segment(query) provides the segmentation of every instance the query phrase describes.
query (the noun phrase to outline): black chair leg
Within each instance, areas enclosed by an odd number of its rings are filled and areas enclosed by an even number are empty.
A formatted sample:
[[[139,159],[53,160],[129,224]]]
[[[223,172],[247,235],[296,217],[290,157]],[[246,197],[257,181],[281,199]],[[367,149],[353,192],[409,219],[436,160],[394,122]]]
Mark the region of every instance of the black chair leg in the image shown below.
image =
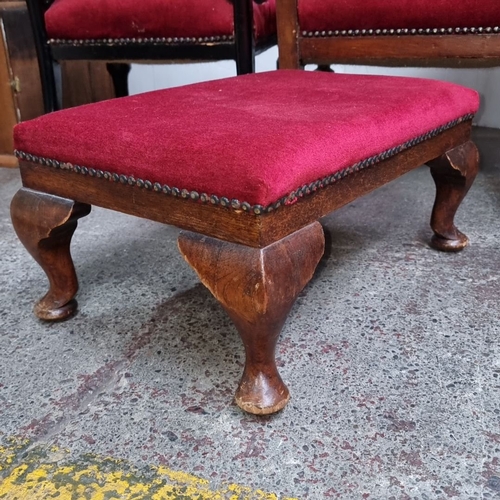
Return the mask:
[[[253,36],[253,2],[249,0],[240,1],[234,2],[234,24],[237,28],[235,31],[235,55],[237,70],[237,74],[241,75],[255,72],[255,44]]]
[[[250,57],[246,56],[239,57],[236,61],[237,71],[237,75],[242,75],[256,72],[255,71],[255,56],[253,55]]]
[[[106,66],[109,73],[112,79],[115,92],[115,97],[123,97],[128,96],[129,92],[128,85],[128,76],[132,65],[125,63],[108,63]]]
[[[53,79],[55,102],[53,111],[63,109],[63,94],[62,69],[61,64],[57,61],[53,61],[52,66],[53,71],[52,72],[54,80]]]

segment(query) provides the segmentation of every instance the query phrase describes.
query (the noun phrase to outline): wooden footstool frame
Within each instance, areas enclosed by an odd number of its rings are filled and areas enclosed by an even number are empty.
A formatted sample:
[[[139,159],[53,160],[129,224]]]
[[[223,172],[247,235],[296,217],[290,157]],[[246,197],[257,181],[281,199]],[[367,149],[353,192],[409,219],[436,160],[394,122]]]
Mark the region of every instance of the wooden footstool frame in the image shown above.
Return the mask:
[[[166,197],[161,186],[151,182],[70,165],[18,152],[23,185],[12,201],[11,211],[14,227],[21,241],[46,273],[50,284],[49,291],[35,306],[35,315],[44,320],[66,319],[76,311],[78,283],[70,251],[70,243],[79,218],[88,214],[94,205],[173,225],[182,229],[178,243],[181,253],[227,312],[238,329],[246,349],[246,364],[236,394],[236,402],[245,411],[256,414],[270,414],[284,408],[289,399],[289,392],[276,367],[275,350],[281,329],[297,296],[311,278],[324,250],[324,233],[318,219],[427,161],[438,190],[430,222],[433,230],[432,246],[442,251],[460,251],[467,245],[467,238],[454,226],[454,216],[476,175],[478,168],[478,151],[470,140],[471,118],[466,117],[392,150],[297,190],[295,203],[288,205],[286,198],[268,207],[250,206],[222,198],[199,199],[200,193],[174,190]]]

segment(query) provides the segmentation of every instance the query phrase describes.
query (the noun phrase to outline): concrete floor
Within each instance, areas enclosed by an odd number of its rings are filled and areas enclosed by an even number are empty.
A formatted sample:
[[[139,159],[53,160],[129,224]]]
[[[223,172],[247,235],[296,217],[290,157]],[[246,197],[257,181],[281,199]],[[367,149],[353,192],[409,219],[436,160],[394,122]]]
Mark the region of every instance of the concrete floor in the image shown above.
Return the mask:
[[[299,298],[282,333],[278,352],[281,374],[293,393],[289,407],[273,417],[257,417],[244,414],[232,401],[245,355],[234,327],[176,250],[177,229],[99,209],[81,221],[73,241],[73,254],[80,280],[79,314],[67,322],[46,325],[31,313],[34,301],[46,291],[46,277],[17,240],[10,223],[8,205],[20,183],[17,171],[0,169],[0,333],[3,347],[0,359],[0,499],[201,498],[427,500],[500,498],[500,282],[500,131],[481,129],[475,132],[483,156],[482,169],[457,218],[459,228],[469,236],[472,245],[460,254],[443,254],[429,249],[429,220],[434,185],[425,166],[326,218],[333,235],[332,253]]]

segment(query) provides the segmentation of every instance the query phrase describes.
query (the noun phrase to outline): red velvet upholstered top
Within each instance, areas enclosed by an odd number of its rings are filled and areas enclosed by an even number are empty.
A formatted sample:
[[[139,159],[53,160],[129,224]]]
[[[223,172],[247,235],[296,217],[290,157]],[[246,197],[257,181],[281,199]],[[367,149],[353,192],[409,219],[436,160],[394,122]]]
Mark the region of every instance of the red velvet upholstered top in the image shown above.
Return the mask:
[[[299,20],[301,30],[309,31],[362,29],[435,28],[478,27],[491,27],[500,26],[500,4],[498,0],[358,0],[298,0]]]
[[[229,36],[234,34],[234,18],[232,2],[227,0],[56,0],[45,14],[46,27],[49,38],[70,40],[81,39],[139,38],[173,37],[194,37]],[[257,38],[276,34],[275,0],[269,0],[261,4],[254,4],[254,25]]]
[[[304,185],[349,167],[362,160],[380,154],[478,110],[479,99],[475,91],[453,84],[433,80],[381,76],[347,75],[295,70],[282,70],[266,73],[254,74],[142,94],[59,111],[15,126],[15,148],[26,153],[175,187],[266,206]]]

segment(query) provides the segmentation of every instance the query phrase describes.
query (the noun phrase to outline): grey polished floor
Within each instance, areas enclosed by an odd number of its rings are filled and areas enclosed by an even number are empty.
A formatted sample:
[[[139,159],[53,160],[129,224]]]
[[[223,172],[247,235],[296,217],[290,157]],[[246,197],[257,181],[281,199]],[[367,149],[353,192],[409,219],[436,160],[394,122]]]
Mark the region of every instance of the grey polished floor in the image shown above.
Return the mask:
[[[73,254],[80,280],[79,314],[60,324],[42,324],[31,313],[34,300],[46,291],[45,276],[17,240],[10,223],[8,205],[20,182],[17,171],[0,169],[0,478],[0,499],[22,498],[24,475],[12,476],[25,463],[32,468],[88,464],[109,468],[110,458],[121,459],[118,467],[152,482],[159,466],[207,480],[199,497],[182,486],[180,476],[164,474],[164,481],[181,484],[171,498],[264,498],[405,500],[492,499],[500,497],[500,131],[480,129],[475,134],[483,159],[480,173],[458,215],[457,226],[470,237],[471,246],[460,254],[443,254],[429,249],[429,219],[434,192],[431,178],[425,166],[347,206],[325,219],[333,235],[332,252],[299,298],[282,333],[278,353],[280,370],[293,395],[289,406],[278,415],[262,418],[246,415],[234,405],[232,397],[242,369],[243,350],[234,327],[176,250],[177,229],[96,208],[81,221],[73,241]],[[133,496],[123,492],[106,498],[159,498],[146,493]],[[92,498],[91,489],[63,498]]]

